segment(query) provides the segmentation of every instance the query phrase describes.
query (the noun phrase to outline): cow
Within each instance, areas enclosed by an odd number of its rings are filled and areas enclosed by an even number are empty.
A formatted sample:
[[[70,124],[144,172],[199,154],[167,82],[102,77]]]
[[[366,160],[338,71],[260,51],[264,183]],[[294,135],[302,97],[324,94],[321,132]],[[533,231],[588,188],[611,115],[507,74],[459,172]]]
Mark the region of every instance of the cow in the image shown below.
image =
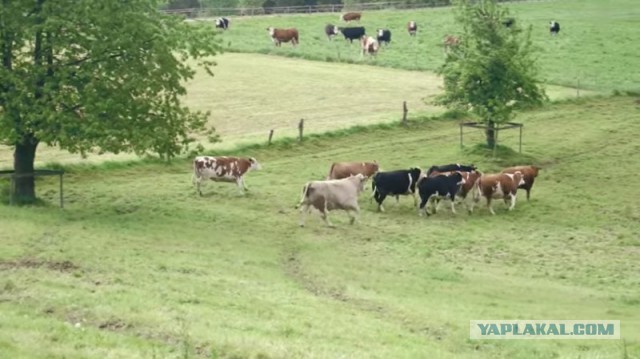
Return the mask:
[[[220,28],[224,30],[227,30],[229,26],[230,20],[224,17],[219,17],[214,20],[215,26],[216,28]]]
[[[379,44],[377,40],[370,36],[365,35],[361,38],[360,42],[361,46],[361,56],[363,56],[367,54],[374,56],[376,55],[378,50],[379,50]]]
[[[409,21],[407,25],[407,29],[410,36],[415,36],[417,31],[417,25],[415,21]]]
[[[430,167],[427,171],[426,175],[431,176],[438,175],[439,173],[455,171],[462,171],[466,172],[477,171],[477,168],[473,164],[467,165],[462,165],[457,163],[455,164],[450,164],[438,166],[436,165]]]
[[[485,175],[481,176],[473,190],[473,200],[470,207],[468,209],[469,213],[472,213],[474,205],[479,201],[481,196],[485,197],[487,200],[487,206],[491,214],[496,215],[491,204],[493,199],[503,198],[506,205],[510,201],[509,211],[514,209],[516,202],[517,188],[525,184],[525,183],[522,173],[518,171],[514,173],[505,173]]]
[[[378,211],[385,212],[382,204],[387,195],[395,196],[404,195],[412,195],[414,199],[414,206],[417,205],[416,192],[416,185],[422,174],[422,169],[415,167],[413,167],[407,170],[399,170],[387,172],[379,172],[373,176],[372,181],[373,198],[375,199],[378,205]]]
[[[294,47],[299,43],[298,30],[294,28],[286,29],[277,29],[270,26],[267,30],[272,39],[273,43],[277,46],[281,46],[281,42],[291,42]]]
[[[243,178],[246,173],[255,170],[260,170],[261,166],[255,158],[251,157],[247,158],[241,157],[222,156],[218,157],[204,156],[197,156],[193,162],[193,172],[192,183],[196,185],[198,193],[202,196],[201,186],[203,180],[210,179],[217,182],[236,182],[241,193],[248,189],[245,184]]]
[[[446,53],[447,53],[453,48],[457,47],[460,43],[460,38],[456,36],[452,35],[446,35],[443,40],[443,49],[446,55]]]
[[[472,191],[478,179],[482,176],[482,172],[476,170],[470,171],[466,171],[460,170],[462,171],[438,172],[434,172],[429,178],[442,175],[447,176],[457,173],[461,175],[464,182],[459,188],[457,194],[456,192],[456,197],[460,199],[460,201],[464,203],[468,210],[469,207],[466,203],[466,199],[468,194]],[[439,207],[440,203],[439,199],[436,199],[437,204],[434,209],[434,213],[436,213]],[[418,182],[421,183],[423,179],[422,179]],[[452,209],[454,204],[452,203]],[[456,211],[452,210],[454,213]]]
[[[347,22],[352,21],[360,21],[362,14],[358,12],[349,12],[344,14],[343,13],[340,17],[340,20]]]
[[[345,40],[349,40],[351,44],[354,40],[361,39],[366,33],[365,28],[363,27],[338,27],[338,32],[342,33],[345,39]]]
[[[455,198],[460,186],[464,184],[465,180],[460,172],[455,172],[447,175],[440,175],[432,177],[427,177],[418,182],[417,187],[420,199],[420,203],[418,207],[418,214],[422,216],[422,209],[427,216],[431,215],[429,214],[426,204],[431,202],[435,214],[436,208],[433,203],[443,198],[451,200],[451,210],[455,215]]]
[[[328,175],[326,179],[328,180],[335,179],[340,179],[359,174],[363,174],[365,177],[369,178],[379,171],[379,167],[376,161],[371,162],[337,162],[333,163],[331,167]]]
[[[334,227],[328,217],[328,212],[335,209],[345,210],[350,217],[350,223],[354,225],[360,210],[358,204],[358,196],[364,189],[364,185],[367,179],[363,174],[357,174],[357,175],[337,180],[315,181],[307,182],[304,186],[301,201],[295,208],[300,208],[301,215],[299,224],[302,228],[305,224],[305,217],[310,211],[312,207],[320,211],[324,222],[330,227]]]
[[[558,34],[560,30],[560,26],[558,22],[555,21],[551,21],[549,26],[550,32],[551,35],[554,36]]]
[[[325,33],[329,40],[333,40],[331,39],[338,34],[338,28],[335,26],[331,24],[327,24],[325,27]]]
[[[530,192],[533,185],[536,177],[538,176],[538,172],[540,168],[536,166],[514,166],[516,167],[511,167],[503,169],[500,173],[514,173],[518,171],[522,173],[525,184],[518,187],[526,190],[526,196],[528,201],[530,198]]]
[[[376,41],[377,39],[378,43],[382,45],[384,43],[389,44],[391,40],[391,34],[390,30],[386,29],[377,29],[377,36]]]
[[[511,18],[506,18],[506,19],[502,21],[502,23],[505,27],[510,28],[515,24],[515,18],[509,17]]]

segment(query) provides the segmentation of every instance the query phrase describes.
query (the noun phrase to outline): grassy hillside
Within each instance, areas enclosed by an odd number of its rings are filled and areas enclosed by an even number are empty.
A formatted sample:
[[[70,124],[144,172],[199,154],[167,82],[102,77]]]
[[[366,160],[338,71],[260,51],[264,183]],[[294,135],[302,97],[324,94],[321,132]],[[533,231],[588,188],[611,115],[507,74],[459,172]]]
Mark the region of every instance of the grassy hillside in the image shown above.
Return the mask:
[[[578,87],[609,92],[613,90],[627,90],[640,91],[640,73],[633,70],[640,55],[640,48],[636,45],[640,39],[640,8],[635,0],[564,0],[560,1],[535,1],[527,3],[516,3],[507,5],[523,26],[533,25],[533,40],[540,50],[540,62],[543,76],[548,83],[572,87]],[[361,23],[372,36],[377,28],[389,28],[392,32],[392,45],[382,49],[377,59],[360,59],[358,44],[348,45],[344,40],[329,42],[324,34],[324,26],[328,23],[341,25],[336,14],[292,15],[246,18],[233,18],[230,30],[224,33],[224,40],[231,51],[255,52],[325,61],[364,62],[382,66],[416,70],[434,70],[443,62],[443,54],[441,44],[444,35],[457,33],[450,7],[420,10],[365,12]],[[273,46],[265,29],[269,26],[280,27],[297,27],[300,32],[300,47],[295,49],[285,43],[281,49]],[[409,38],[405,27],[408,20],[414,20],[421,26],[417,38]],[[548,24],[553,18],[561,24],[560,36],[553,38],[549,36]]]
[[[631,97],[616,97],[556,105],[524,115],[526,158],[504,152],[498,160],[488,160],[473,146],[459,150],[456,124],[451,121],[427,121],[403,128],[380,128],[344,136],[316,138],[301,145],[285,144],[246,152],[263,161],[264,169],[246,177],[252,193],[240,197],[232,185],[210,184],[201,199],[190,185],[190,164],[180,160],[171,165],[122,163],[69,168],[66,190],[68,205],[64,211],[54,207],[20,208],[0,207],[0,313],[0,353],[9,358],[303,358],[535,358],[640,358],[640,278],[639,255],[640,179],[635,173],[640,164],[638,105]],[[297,228],[296,204],[304,181],[324,177],[332,160],[376,159],[387,169],[456,161],[472,162],[489,171],[514,163],[533,162],[544,166],[529,203],[521,200],[511,214],[500,203],[493,218],[484,208],[471,215],[454,216],[446,210],[428,219],[418,217],[408,198],[387,204],[387,213],[377,214],[365,193],[361,199],[362,215],[358,224],[349,227],[344,213],[331,215],[338,229],[327,229],[316,215],[308,220],[306,229]],[[624,341],[469,341],[468,320],[501,318],[564,319],[620,319]],[[55,201],[57,185],[47,180],[38,184],[48,200]],[[514,145],[516,135],[501,136],[507,145]]]

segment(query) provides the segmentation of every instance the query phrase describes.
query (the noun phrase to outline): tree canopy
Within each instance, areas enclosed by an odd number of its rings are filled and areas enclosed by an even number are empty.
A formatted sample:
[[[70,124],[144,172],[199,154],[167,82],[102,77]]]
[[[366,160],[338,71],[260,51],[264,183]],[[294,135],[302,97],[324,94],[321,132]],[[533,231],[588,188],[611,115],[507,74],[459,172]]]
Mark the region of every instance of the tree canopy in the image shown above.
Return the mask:
[[[32,172],[37,144],[44,143],[75,153],[100,152],[133,152],[139,154],[151,152],[167,157],[175,156],[194,142],[193,135],[199,133],[213,135],[213,129],[205,129],[208,114],[192,111],[181,104],[181,98],[186,92],[184,82],[195,75],[194,65],[204,67],[211,75],[212,57],[221,49],[212,27],[185,23],[181,18],[161,13],[156,0],[26,0],[20,1],[0,0],[0,54],[2,61],[0,68],[0,143],[15,147],[14,168],[18,174]],[[33,178],[17,179],[16,194],[27,201],[35,199]]]

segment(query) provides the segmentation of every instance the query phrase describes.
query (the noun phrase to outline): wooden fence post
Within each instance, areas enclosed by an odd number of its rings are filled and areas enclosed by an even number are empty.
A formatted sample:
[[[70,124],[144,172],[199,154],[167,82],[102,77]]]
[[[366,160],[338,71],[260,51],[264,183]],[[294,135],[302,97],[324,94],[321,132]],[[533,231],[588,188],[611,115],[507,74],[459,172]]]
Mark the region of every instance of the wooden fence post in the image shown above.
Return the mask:
[[[301,142],[303,139],[304,123],[304,119],[301,119],[298,125],[299,133],[299,141]]]
[[[407,115],[408,111],[406,101],[404,101],[403,104],[403,115],[402,122],[403,126],[407,127]]]
[[[268,140],[268,145],[271,145],[274,132],[274,129],[271,129],[269,133]]]

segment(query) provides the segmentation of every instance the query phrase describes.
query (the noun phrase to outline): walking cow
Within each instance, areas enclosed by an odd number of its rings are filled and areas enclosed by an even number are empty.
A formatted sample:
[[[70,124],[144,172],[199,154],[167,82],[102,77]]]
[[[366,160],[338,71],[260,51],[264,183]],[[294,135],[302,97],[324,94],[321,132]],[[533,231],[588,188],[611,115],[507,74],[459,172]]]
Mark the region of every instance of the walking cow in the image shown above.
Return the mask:
[[[390,30],[386,29],[378,29],[377,32],[377,40],[381,45],[384,43],[389,44],[391,40],[391,34]]]
[[[325,33],[329,40],[333,40],[331,39],[338,34],[338,30],[337,26],[331,24],[327,24],[325,27]]]
[[[349,13],[342,14],[340,18],[341,20],[346,22],[355,21],[360,21],[362,14],[358,12],[347,12]]]
[[[345,178],[359,174],[361,174],[368,178],[374,175],[379,170],[379,166],[376,161],[371,162],[339,162],[333,163],[331,167],[328,175],[326,179],[328,180],[333,179],[340,179]]]
[[[465,181],[461,173],[455,172],[448,175],[439,175],[432,177],[426,177],[419,181],[418,186],[418,190],[421,201],[418,210],[418,214],[421,215],[424,208],[424,212],[428,217],[430,214],[425,205],[431,204],[434,209],[434,214],[438,207],[433,203],[442,199],[451,199],[451,210],[455,215],[455,197],[459,190],[459,186],[465,183]]]
[[[554,36],[558,34],[560,30],[560,26],[558,22],[554,21],[551,21],[549,26],[550,32],[550,34]]]
[[[477,181],[474,190],[473,200],[469,209],[469,213],[472,213],[474,204],[478,202],[481,196],[486,198],[487,202],[487,206],[491,214],[496,215],[491,204],[493,199],[503,199],[506,205],[510,202],[509,211],[514,209],[516,202],[516,196],[518,187],[525,184],[522,173],[517,170],[514,174],[507,173],[484,175]]]
[[[401,170],[386,172],[379,172],[373,176],[372,183],[373,197],[378,204],[378,210],[384,212],[382,204],[385,198],[389,195],[395,196],[404,195],[412,195],[414,199],[414,206],[417,205],[416,192],[416,185],[422,174],[422,169],[414,167],[407,170]]]
[[[230,20],[224,17],[221,17],[214,20],[216,29],[217,28],[220,28],[224,30],[227,30],[229,26]]]
[[[298,34],[298,30],[294,28],[286,29],[277,29],[270,26],[267,30],[272,39],[273,43],[277,46],[281,46],[281,42],[291,42],[293,46],[296,46],[299,42]]]
[[[203,180],[209,179],[218,182],[236,182],[241,193],[243,190],[248,190],[244,182],[243,176],[248,172],[252,170],[260,170],[261,166],[254,157],[247,158],[223,156],[219,157],[199,156],[193,160],[193,170],[192,183],[196,185],[198,193],[202,196],[201,186]]]
[[[536,166],[517,166],[508,168],[502,170],[501,173],[510,173],[521,172],[525,183],[518,187],[526,190],[526,195],[528,201],[530,198],[530,193],[536,177],[538,176],[538,172],[540,168]]]
[[[415,36],[417,31],[417,25],[415,21],[409,21],[407,25],[407,29],[410,36]]]

